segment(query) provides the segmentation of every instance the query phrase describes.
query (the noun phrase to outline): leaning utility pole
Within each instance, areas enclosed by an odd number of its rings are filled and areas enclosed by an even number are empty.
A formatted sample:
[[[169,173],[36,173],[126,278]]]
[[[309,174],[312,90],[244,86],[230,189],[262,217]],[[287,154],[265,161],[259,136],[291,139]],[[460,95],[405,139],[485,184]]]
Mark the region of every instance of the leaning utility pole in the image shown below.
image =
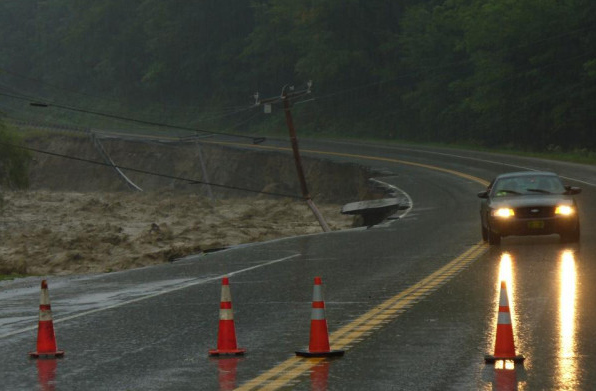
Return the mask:
[[[258,100],[258,94],[255,95],[257,105],[261,104],[265,104],[265,112],[269,112],[271,103],[283,102],[286,121],[288,128],[298,177],[300,184],[303,198],[317,219],[324,232],[329,232],[330,228],[322,215],[314,203],[308,191],[301,158],[299,151],[297,135],[294,126],[291,111],[291,99],[310,93],[311,82],[309,80],[307,89],[300,91],[294,91],[292,87],[284,86],[280,97],[269,98],[262,100]],[[289,93],[286,89],[290,89]]]

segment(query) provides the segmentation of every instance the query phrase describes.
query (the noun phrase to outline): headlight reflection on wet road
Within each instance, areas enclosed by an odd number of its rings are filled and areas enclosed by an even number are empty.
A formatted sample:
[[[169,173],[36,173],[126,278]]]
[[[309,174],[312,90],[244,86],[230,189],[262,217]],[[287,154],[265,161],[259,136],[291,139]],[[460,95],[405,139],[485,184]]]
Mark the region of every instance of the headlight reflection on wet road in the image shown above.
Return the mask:
[[[514,290],[513,279],[512,256],[506,252],[501,255],[499,271],[499,279],[496,290],[497,294],[497,301],[500,290],[501,280],[506,282],[510,312],[513,323],[515,319],[515,304],[513,300],[514,295],[513,294]]]
[[[515,327],[515,314],[513,297],[515,297],[514,291],[513,278],[512,256],[509,253],[505,252],[501,254],[499,268],[499,272],[495,297],[496,302],[499,303],[501,290],[501,282],[504,281],[506,285],[507,291],[509,310],[511,317],[511,322]],[[513,360],[496,360],[494,366],[494,371],[493,390],[504,391],[517,390],[519,385],[515,368],[515,364]]]
[[[561,257],[560,276],[559,320],[559,345],[558,376],[559,384],[566,387],[573,386],[577,380],[575,353],[576,353],[576,299],[577,277],[575,257],[572,251],[567,250],[563,252]]]
[[[493,368],[500,370],[514,370],[515,368],[515,364],[513,360],[497,360],[495,363],[495,367]]]

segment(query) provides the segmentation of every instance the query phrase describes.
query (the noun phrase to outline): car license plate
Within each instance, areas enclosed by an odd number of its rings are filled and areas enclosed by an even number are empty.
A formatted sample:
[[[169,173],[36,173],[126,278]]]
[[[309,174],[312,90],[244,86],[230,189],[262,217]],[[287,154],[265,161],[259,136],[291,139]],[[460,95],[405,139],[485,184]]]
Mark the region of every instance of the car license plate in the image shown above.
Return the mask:
[[[531,229],[543,229],[544,227],[544,221],[531,221],[529,222],[528,223],[528,228]]]

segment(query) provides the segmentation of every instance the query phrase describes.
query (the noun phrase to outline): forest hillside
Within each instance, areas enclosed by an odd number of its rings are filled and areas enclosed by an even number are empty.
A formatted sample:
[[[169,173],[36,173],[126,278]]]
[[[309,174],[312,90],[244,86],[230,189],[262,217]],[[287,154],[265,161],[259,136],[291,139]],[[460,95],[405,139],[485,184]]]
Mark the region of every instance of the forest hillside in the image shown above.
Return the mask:
[[[535,150],[596,150],[596,2],[592,0],[545,1],[541,0],[340,0],[312,1],[278,0],[215,1],[109,0],[20,0],[0,2],[0,109],[7,117],[82,124],[99,120],[89,111],[125,118],[180,125],[193,129],[234,133],[271,133],[285,129],[281,107],[273,107],[273,114],[265,115],[253,96],[257,91],[261,98],[279,96],[285,85],[301,88],[312,79],[311,93],[294,102],[296,121],[301,134],[468,144]],[[50,110],[29,106],[31,101],[55,104]],[[132,121],[114,120],[113,128]]]

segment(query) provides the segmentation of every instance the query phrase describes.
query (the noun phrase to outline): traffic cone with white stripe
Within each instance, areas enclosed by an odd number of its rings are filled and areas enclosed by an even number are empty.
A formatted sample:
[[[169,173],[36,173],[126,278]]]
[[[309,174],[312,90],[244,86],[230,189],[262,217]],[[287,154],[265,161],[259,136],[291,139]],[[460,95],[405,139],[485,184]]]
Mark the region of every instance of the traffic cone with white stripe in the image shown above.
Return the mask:
[[[222,281],[221,298],[219,316],[219,321],[217,349],[209,350],[209,356],[230,355],[243,355],[247,349],[238,348],[237,345],[234,321],[232,308],[231,295],[228,277],[224,277]]]
[[[61,350],[57,350],[56,340],[54,330],[48,287],[46,280],[42,280],[41,285],[41,293],[39,311],[38,333],[37,340],[37,350],[33,352],[29,352],[29,356],[33,358],[46,357],[60,357],[64,355],[64,351]]]
[[[314,282],[310,336],[309,347],[308,351],[304,350],[296,351],[296,355],[306,357],[325,357],[342,356],[345,352],[342,350],[330,350],[327,323],[325,315],[325,306],[323,297],[322,282],[321,277],[315,277]]]
[[[506,283],[505,281],[501,281],[500,297],[498,317],[496,336],[494,355],[489,355],[485,356],[485,363],[493,363],[497,360],[511,360],[516,363],[520,363],[524,361],[524,357],[515,353],[515,348],[513,332]]]

